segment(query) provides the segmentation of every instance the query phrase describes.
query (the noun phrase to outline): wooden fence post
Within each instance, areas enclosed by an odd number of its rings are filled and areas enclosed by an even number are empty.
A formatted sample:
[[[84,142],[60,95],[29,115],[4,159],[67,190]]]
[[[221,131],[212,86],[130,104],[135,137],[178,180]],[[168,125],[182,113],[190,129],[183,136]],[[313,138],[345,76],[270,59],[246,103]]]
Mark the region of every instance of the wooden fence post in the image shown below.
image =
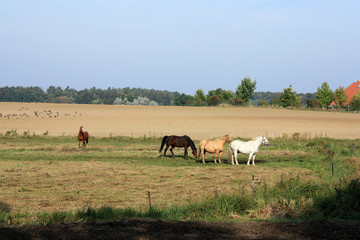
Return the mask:
[[[148,191],[148,194],[149,206],[150,211],[152,209],[151,204],[151,198],[150,191]]]
[[[254,175],[252,175],[252,192],[254,192]]]

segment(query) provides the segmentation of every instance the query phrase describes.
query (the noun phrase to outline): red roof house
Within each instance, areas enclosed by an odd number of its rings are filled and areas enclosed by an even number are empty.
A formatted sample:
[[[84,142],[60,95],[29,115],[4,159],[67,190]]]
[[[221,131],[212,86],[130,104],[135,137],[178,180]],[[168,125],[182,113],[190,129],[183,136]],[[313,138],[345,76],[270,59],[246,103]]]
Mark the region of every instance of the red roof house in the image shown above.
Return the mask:
[[[345,106],[349,105],[350,102],[353,97],[360,89],[360,80],[357,80],[359,81],[353,83],[348,87],[345,89],[345,93],[348,97],[347,102],[343,105]],[[336,106],[336,104],[334,101],[329,105],[332,106]]]

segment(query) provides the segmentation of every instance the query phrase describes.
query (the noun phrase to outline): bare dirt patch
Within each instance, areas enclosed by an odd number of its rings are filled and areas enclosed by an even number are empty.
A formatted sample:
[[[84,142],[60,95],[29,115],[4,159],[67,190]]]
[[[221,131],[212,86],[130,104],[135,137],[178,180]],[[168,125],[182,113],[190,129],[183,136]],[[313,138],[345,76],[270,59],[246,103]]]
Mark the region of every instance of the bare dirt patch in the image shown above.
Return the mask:
[[[193,138],[198,140],[227,135],[249,138],[267,133],[269,137],[276,137],[285,134],[290,135],[297,133],[311,137],[322,136],[337,138],[349,138],[354,139],[359,138],[360,127],[359,122],[359,114],[350,113],[303,111],[295,110],[256,108],[228,107],[210,107],[136,106],[88,105],[31,103],[0,103],[0,134],[15,128],[18,134],[23,134],[24,130],[31,133],[42,134],[48,132],[49,135],[76,135],[80,125],[84,125],[90,136],[131,136],[135,137],[144,136],[182,135],[186,134]]]

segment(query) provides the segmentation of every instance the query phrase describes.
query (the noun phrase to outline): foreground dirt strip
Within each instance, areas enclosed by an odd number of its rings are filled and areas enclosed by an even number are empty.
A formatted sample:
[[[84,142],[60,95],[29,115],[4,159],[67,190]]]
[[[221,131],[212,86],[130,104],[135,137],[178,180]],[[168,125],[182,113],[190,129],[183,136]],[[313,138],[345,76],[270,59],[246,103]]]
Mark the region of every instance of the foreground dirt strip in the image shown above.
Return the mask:
[[[290,239],[304,240],[319,239],[358,239],[360,235],[360,223],[353,224],[327,221],[318,221],[299,223],[276,223],[266,222],[226,223],[222,222],[218,223],[196,222],[168,222],[159,220],[147,219],[123,219],[120,221],[107,223],[87,224],[50,225],[46,226],[31,226],[0,228],[0,239],[63,239],[85,240],[100,239],[150,239],[186,239],[190,240],[219,239]]]
[[[22,135],[24,131],[37,134],[47,133],[51,135],[77,135],[80,124],[84,125],[86,130],[93,136],[106,137],[111,136],[160,136],[173,134],[180,135],[186,134],[197,140],[221,136],[227,134],[248,138],[267,133],[269,137],[276,137],[285,134],[291,135],[296,132],[309,137],[324,136],[335,138],[341,138],[358,139],[360,134],[359,114],[351,113],[323,112],[277,109],[230,107],[186,107],[162,106],[158,107],[150,106],[123,106],[101,105],[54,104],[36,103],[2,103],[0,105],[0,133],[4,134],[7,131],[16,129],[18,134]]]

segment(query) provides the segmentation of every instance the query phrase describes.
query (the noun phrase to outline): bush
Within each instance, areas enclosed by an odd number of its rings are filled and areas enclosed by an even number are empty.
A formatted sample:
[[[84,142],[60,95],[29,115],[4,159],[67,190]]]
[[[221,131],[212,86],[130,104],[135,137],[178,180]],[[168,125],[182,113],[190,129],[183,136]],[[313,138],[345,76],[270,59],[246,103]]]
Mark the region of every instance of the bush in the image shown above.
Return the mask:
[[[328,202],[322,206],[325,210],[326,214],[330,217],[340,218],[345,219],[360,219],[360,183],[359,179],[353,179],[346,187],[340,188],[335,188],[336,192],[335,197],[330,197],[330,200],[326,201]]]
[[[358,93],[354,95],[350,102],[349,109],[350,107],[350,111],[356,111],[360,110],[360,92],[358,92]]]

